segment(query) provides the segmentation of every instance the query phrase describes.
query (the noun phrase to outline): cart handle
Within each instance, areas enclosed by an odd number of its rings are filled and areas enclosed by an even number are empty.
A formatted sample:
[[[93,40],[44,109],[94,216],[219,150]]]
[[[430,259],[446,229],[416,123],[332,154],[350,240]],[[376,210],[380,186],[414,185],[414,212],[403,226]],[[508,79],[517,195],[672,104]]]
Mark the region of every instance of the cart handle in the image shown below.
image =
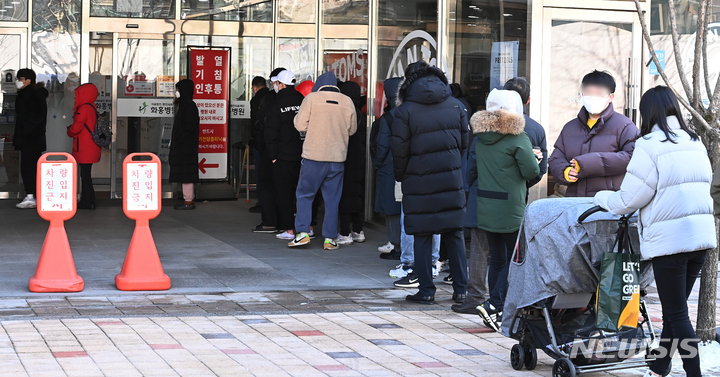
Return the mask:
[[[594,206],[586,211],[582,214],[580,215],[578,219],[578,223],[582,223],[585,220],[590,216],[598,212],[607,212],[607,210],[606,210],[600,206]]]

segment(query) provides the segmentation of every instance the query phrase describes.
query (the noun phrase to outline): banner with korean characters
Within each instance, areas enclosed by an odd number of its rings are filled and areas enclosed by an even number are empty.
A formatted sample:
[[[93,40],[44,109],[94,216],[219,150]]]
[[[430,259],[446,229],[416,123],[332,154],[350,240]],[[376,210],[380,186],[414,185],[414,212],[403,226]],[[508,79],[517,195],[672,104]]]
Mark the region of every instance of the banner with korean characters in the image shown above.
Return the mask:
[[[174,115],[173,99],[158,98],[146,99],[132,99],[122,98],[117,100],[117,117],[173,117]]]
[[[229,102],[229,83],[230,53],[229,49],[219,48],[197,48],[189,47],[189,78],[195,83],[194,100],[197,105],[200,116],[200,133],[198,150],[199,154],[199,171],[201,179],[227,179],[228,144]]]

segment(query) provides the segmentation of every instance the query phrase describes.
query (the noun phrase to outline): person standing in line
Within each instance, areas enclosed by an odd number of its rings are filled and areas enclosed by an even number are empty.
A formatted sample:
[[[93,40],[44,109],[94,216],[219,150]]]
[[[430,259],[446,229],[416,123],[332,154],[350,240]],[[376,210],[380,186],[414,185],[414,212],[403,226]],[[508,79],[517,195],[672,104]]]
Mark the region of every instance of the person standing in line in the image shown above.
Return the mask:
[[[31,69],[26,68],[18,70],[16,83],[18,90],[15,104],[16,116],[16,121],[13,139],[13,145],[15,149],[20,151],[21,167],[21,174],[24,185],[26,196],[16,207],[22,209],[37,208],[36,197],[37,162],[46,148],[47,97],[50,93],[43,87],[36,87],[36,73]]]
[[[295,219],[295,193],[300,174],[302,149],[303,145],[300,134],[295,128],[293,123],[304,97],[295,88],[295,76],[291,71],[285,70],[278,74],[277,79],[273,83],[277,96],[275,103],[268,112],[264,131],[266,154],[272,163],[273,177],[278,214],[278,230],[283,232],[275,236],[279,239],[292,241],[295,237],[294,227]]]
[[[476,153],[476,166],[478,179],[477,201],[478,227],[486,232],[489,251],[488,273],[489,299],[477,308],[487,327],[500,332],[500,318],[508,286],[507,278],[511,259],[516,244],[526,205],[527,181],[536,178],[539,174],[539,163],[529,139],[524,130],[523,104],[519,94],[514,91],[493,89],[487,98],[486,110],[473,115],[470,124],[477,138]]]
[[[249,145],[254,151],[255,172],[257,201],[257,205],[250,208],[248,212],[255,213],[262,213],[262,186],[260,182],[261,158],[261,152],[257,145],[259,140],[256,140],[255,125],[258,122],[260,114],[260,106],[264,98],[269,92],[265,78],[256,75],[251,82],[252,98],[250,101],[250,113],[251,135]]]
[[[384,80],[384,89],[387,105],[382,116],[375,120],[373,127],[378,127],[375,133],[371,132],[371,151],[374,168],[376,172],[375,187],[375,196],[374,211],[385,215],[388,240],[387,244],[378,247],[381,259],[400,260],[401,228],[401,205],[395,199],[394,194],[395,178],[394,180],[392,155],[390,146],[392,135],[391,130],[396,104],[397,92],[402,79],[397,77]],[[372,137],[376,134],[374,144]]]
[[[184,202],[173,207],[177,210],[194,210],[194,183],[199,182],[198,159],[199,127],[199,111],[193,99],[194,89],[194,83],[188,79],[183,79],[176,84],[175,100],[177,107],[172,131],[169,158],[170,172],[169,181],[181,183]]]
[[[273,234],[278,232],[277,228],[279,213],[277,202],[275,195],[275,187],[273,179],[273,165],[272,160],[267,155],[267,150],[264,135],[268,111],[274,106],[277,96],[275,83],[279,73],[285,70],[284,68],[276,68],[271,72],[270,81],[271,87],[266,90],[260,88],[258,92],[262,98],[255,103],[258,105],[256,111],[251,109],[251,117],[255,115],[255,120],[251,120],[254,145],[259,155],[256,164],[258,171],[258,186],[260,189],[258,192],[259,201],[262,207],[261,216],[261,223],[256,226],[252,231],[256,233],[264,233]]]
[[[317,193],[321,190],[325,205],[325,213],[322,232],[325,250],[334,250],[340,248],[335,239],[338,235],[338,208],[343,189],[344,170],[350,136],[355,134],[358,126],[355,105],[351,99],[339,91],[335,74],[331,70],[319,76],[315,84],[318,90],[306,96],[294,121],[296,130],[306,135],[302,155],[303,161],[297,191],[297,213],[295,224],[297,235],[288,245],[290,248],[310,244],[309,232],[312,219],[312,206]]]
[[[639,108],[641,117],[641,135],[627,167],[627,173],[618,192],[602,190],[595,195],[594,203],[616,215],[625,215],[639,211],[642,260],[652,260],[658,297],[661,303],[663,328],[660,338],[660,349],[665,351],[664,355],[653,360],[645,376],[668,376],[671,370],[673,354],[678,351],[688,377],[702,376],[698,351],[698,339],[688,314],[688,299],[704,263],[707,252],[717,246],[711,187],[713,173],[706,149],[700,139],[686,124],[676,96],[669,87],[658,86],[647,91],[642,97]]]
[[[441,234],[441,241],[446,247],[453,277],[453,300],[459,303],[464,301],[466,295],[467,275],[467,264],[463,231],[466,200],[462,182],[461,161],[468,146],[468,121],[464,107],[451,95],[447,77],[439,68],[429,66],[424,60],[408,65],[405,71],[405,79],[399,89],[398,100],[400,104],[396,110],[392,130],[392,149],[395,180],[401,183],[403,196],[404,226],[407,233],[414,236],[414,272],[418,277],[418,293],[406,297],[406,301],[424,304],[433,304],[436,289],[432,276],[432,244],[433,234]]]
[[[67,135],[73,139],[73,145],[72,154],[79,166],[82,187],[81,198],[77,205],[77,209],[95,209],[95,193],[92,181],[92,168],[93,164],[99,162],[101,158],[101,149],[94,141],[92,137],[92,133],[95,129],[97,120],[97,112],[95,105],[98,95],[98,89],[94,84],[90,83],[79,85],[75,90],[75,111],[72,125],[68,127]]]
[[[638,129],[629,118],[614,111],[613,103],[616,84],[614,78],[608,73],[595,70],[584,77],[581,86],[583,106],[577,117],[564,126],[555,144],[554,150],[549,160],[550,170],[557,182],[567,186],[567,197],[593,197],[598,191],[607,190],[617,191],[620,187],[629,161],[635,146],[635,141],[639,136]]]
[[[357,117],[357,131],[349,138],[347,156],[345,162],[342,194],[339,205],[340,223],[340,233],[336,240],[339,245],[350,244],[356,242],[360,243],[365,241],[365,235],[363,229],[364,216],[363,216],[365,196],[365,178],[367,122],[367,118],[362,111],[367,98],[361,95],[361,87],[355,82],[349,81],[339,84],[339,90],[353,101]]]

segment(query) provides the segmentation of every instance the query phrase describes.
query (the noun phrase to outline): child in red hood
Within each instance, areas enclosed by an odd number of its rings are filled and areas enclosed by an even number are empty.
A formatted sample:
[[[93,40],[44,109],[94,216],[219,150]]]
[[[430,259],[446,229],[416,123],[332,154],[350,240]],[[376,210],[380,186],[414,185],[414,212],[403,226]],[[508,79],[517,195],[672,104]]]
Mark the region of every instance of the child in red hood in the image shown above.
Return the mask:
[[[98,90],[96,86],[91,83],[81,85],[75,89],[75,113],[73,119],[73,123],[68,129],[67,134],[74,139],[73,144],[72,154],[79,166],[82,184],[81,199],[78,204],[78,209],[95,209],[95,194],[91,177],[92,165],[100,161],[101,153],[101,148],[93,141],[91,133],[96,128],[97,114],[95,105],[98,95]]]

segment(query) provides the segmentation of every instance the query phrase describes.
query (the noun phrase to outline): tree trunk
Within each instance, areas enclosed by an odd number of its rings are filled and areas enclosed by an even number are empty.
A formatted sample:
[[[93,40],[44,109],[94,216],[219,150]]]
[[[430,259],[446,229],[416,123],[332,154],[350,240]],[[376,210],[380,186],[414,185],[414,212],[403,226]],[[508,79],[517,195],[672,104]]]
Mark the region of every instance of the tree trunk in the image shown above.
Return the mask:
[[[704,342],[716,340],[716,307],[718,275],[718,247],[707,252],[706,260],[701,273],[700,286],[697,313],[697,319],[696,332],[699,339]],[[699,133],[708,151],[709,158],[714,169],[720,168],[718,162],[720,159],[719,141],[717,136],[701,131]],[[720,236],[720,224],[716,218],[716,231]],[[699,132],[701,127],[695,127]]]

